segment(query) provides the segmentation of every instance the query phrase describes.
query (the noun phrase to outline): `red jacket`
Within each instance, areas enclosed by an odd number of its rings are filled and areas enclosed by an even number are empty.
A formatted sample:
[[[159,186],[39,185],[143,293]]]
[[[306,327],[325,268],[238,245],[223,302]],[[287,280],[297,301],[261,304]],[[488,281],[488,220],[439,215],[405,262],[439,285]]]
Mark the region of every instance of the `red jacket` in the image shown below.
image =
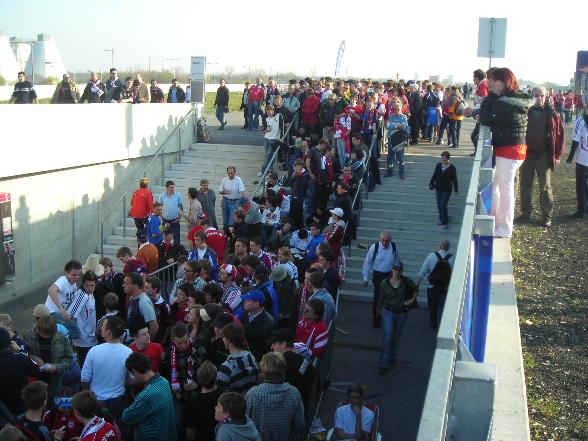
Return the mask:
[[[263,100],[265,94],[265,90],[262,86],[258,87],[256,86],[258,85],[255,85],[251,86],[248,92],[249,100],[250,102],[255,101],[259,101]]]
[[[145,218],[149,216],[152,212],[153,206],[153,196],[151,190],[147,188],[139,188],[133,193],[131,201],[131,207],[129,211],[129,216],[133,218]]]
[[[303,353],[303,345],[309,351],[311,356],[314,357],[319,356],[326,352],[328,340],[328,332],[326,324],[324,321],[316,322],[312,322],[302,319],[298,324],[295,334],[294,346],[297,351]]]
[[[95,417],[84,427],[79,441],[119,441],[119,437],[112,425],[101,418]]]
[[[226,238],[223,232],[219,230],[209,227],[205,232],[207,236],[206,245],[215,251],[217,257],[218,265],[222,265],[224,262],[224,255],[227,243]]]
[[[302,116],[302,120],[304,124],[315,124],[319,122],[319,114],[320,100],[316,96],[312,95],[307,97],[306,98],[301,107]]]
[[[564,147],[565,141],[563,124],[559,114],[548,104],[549,114],[547,128],[548,143],[550,149],[549,162],[550,170],[554,170],[556,160],[560,160],[560,159],[564,152]]]

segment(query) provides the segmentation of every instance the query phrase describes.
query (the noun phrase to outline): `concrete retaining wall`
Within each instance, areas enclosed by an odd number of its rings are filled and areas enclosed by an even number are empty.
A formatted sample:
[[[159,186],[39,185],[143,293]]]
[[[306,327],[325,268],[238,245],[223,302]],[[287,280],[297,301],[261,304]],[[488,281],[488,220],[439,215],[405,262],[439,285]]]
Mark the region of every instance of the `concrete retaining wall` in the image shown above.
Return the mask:
[[[52,85],[35,85],[36,92],[39,99],[48,98],[52,97],[56,87]],[[14,88],[13,86],[0,86],[0,100],[9,100],[13,92]],[[244,84],[239,83],[237,84],[226,84],[230,91],[233,92],[242,91],[244,87]],[[206,84],[206,92],[215,92],[219,86],[217,83]],[[77,84],[80,89],[80,94],[82,93],[86,83],[85,79]],[[170,86],[169,84],[158,84],[166,94]],[[181,87],[185,90],[187,84],[181,84]]]
[[[131,115],[113,130],[106,130],[97,122],[102,118],[114,125],[117,106],[65,106],[28,106],[38,118],[50,120],[53,126],[52,133],[44,133],[26,118],[11,118],[5,110],[8,106],[0,106],[0,120],[12,122],[5,125],[0,137],[4,155],[1,163],[0,192],[11,192],[17,280],[0,286],[0,304],[48,286],[63,269],[64,263],[73,258],[84,261],[88,254],[95,252],[99,243],[99,222],[129,186],[138,184],[133,180],[152,158],[153,154],[172,130],[189,105],[178,105],[178,116],[161,112],[162,108],[171,106],[145,106],[139,119],[134,106],[129,114],[130,105],[121,106],[122,115]],[[178,142],[186,150],[193,142],[193,126],[186,125],[183,130],[181,141],[174,134],[167,154],[164,158],[164,168],[177,161]],[[145,174],[153,180],[153,184],[161,184],[161,159],[157,158]],[[105,234],[112,234],[114,227],[121,225],[122,205],[110,218],[105,227]],[[124,142],[128,133],[143,133],[140,137],[133,135],[131,143]],[[71,113],[54,115],[69,107]],[[97,114],[108,110],[114,111],[115,115]],[[14,112],[19,112],[18,106],[10,106]],[[125,129],[125,122],[133,123]],[[50,124],[43,122],[44,130]],[[152,109],[152,114],[147,114],[147,109]],[[12,139],[11,143],[6,144],[6,139]],[[162,121],[156,122],[157,114]]]

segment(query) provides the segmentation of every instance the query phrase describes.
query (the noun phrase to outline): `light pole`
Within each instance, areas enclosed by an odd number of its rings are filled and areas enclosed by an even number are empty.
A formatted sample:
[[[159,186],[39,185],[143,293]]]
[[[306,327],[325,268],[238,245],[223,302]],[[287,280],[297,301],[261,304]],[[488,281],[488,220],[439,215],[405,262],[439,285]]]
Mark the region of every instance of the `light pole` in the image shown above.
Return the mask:
[[[250,66],[243,65],[244,68],[248,69],[248,80],[251,84],[251,70]]]
[[[178,61],[182,61],[182,59],[176,58],[165,58],[166,61],[173,61],[171,62]],[[173,74],[174,79],[176,76],[175,66],[173,66],[172,68]]]
[[[104,49],[104,52],[110,52],[111,56],[111,68],[115,67],[114,66],[114,49],[112,48],[110,49]]]
[[[208,62],[207,65],[212,65],[213,67],[212,82],[214,85],[215,81],[215,67],[220,63],[216,62]]]

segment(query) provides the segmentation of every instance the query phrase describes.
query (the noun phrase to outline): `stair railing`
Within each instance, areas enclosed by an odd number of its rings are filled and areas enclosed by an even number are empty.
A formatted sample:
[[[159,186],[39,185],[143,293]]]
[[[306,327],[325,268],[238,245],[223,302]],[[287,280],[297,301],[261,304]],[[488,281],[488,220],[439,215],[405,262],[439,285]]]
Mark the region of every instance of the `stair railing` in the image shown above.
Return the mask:
[[[178,149],[177,153],[179,162],[181,155],[181,133],[183,125],[190,120],[195,124],[193,118],[196,113],[196,108],[192,107],[181,119],[154,154],[152,158],[144,168],[138,173],[129,186],[114,205],[107,211],[105,215],[100,221],[100,256],[104,257],[104,226],[106,222],[114,212],[116,208],[122,205],[122,214],[123,236],[126,236],[126,224],[125,220],[127,216],[127,200],[130,192],[136,189],[137,183],[141,178],[146,177],[146,171],[155,161],[159,156],[161,159],[161,179],[163,179],[165,172],[165,151],[175,134],[179,131],[178,142]]]

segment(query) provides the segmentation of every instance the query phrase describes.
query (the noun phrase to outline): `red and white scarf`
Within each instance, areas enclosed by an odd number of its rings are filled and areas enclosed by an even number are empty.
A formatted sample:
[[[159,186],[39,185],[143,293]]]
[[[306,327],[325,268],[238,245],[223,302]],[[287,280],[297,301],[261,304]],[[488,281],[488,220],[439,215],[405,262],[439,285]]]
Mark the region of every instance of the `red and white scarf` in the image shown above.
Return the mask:
[[[178,359],[180,355],[174,343],[172,343],[171,352],[171,386],[177,385],[181,386],[178,370]],[[192,355],[192,346],[191,341],[189,341],[187,350],[188,354],[187,363],[187,381],[190,382],[193,380],[193,375],[194,361]]]

